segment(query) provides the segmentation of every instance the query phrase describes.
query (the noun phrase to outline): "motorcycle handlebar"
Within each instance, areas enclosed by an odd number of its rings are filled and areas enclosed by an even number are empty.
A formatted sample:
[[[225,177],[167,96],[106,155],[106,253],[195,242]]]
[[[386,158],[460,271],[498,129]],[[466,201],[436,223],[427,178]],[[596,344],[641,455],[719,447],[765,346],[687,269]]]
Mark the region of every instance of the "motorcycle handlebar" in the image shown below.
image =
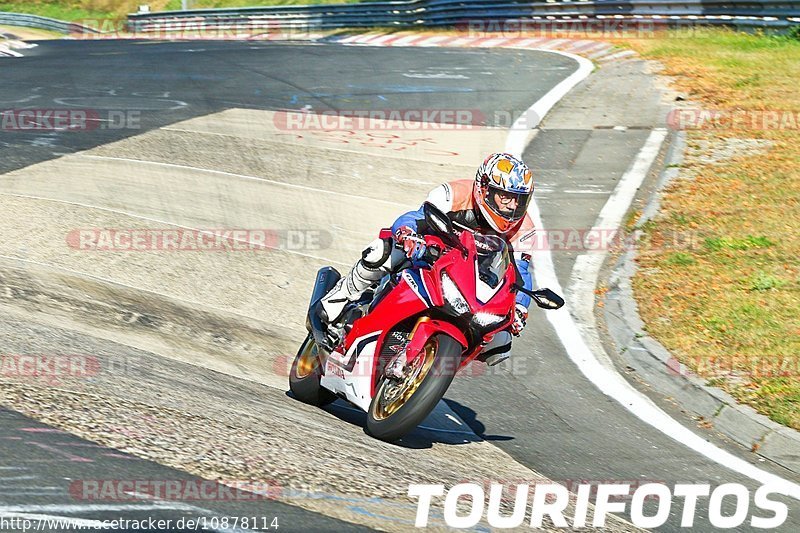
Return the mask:
[[[565,303],[564,299],[553,291],[547,288],[536,290],[530,290],[515,282],[514,288],[530,296],[539,308],[553,310],[561,308]],[[420,261],[431,265],[440,258],[442,254],[446,249],[451,247],[449,243],[444,242],[442,238],[436,235],[428,234],[424,236],[427,248]],[[397,267],[396,271],[400,271],[406,268],[415,266],[412,261],[406,259]],[[396,241],[395,246],[400,245]]]

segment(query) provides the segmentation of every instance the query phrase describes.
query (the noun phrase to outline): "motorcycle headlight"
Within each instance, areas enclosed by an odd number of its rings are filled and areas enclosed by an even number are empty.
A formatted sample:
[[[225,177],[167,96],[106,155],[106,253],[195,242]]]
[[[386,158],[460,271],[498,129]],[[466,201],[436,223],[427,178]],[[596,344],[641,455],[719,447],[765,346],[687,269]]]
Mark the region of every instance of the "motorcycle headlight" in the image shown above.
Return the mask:
[[[445,302],[459,315],[469,313],[470,307],[455,283],[446,272],[442,272],[441,278],[442,284],[442,291]]]
[[[483,312],[479,312],[474,315],[473,320],[476,324],[482,327],[486,328],[495,326],[504,320],[505,320],[506,316],[491,313]]]

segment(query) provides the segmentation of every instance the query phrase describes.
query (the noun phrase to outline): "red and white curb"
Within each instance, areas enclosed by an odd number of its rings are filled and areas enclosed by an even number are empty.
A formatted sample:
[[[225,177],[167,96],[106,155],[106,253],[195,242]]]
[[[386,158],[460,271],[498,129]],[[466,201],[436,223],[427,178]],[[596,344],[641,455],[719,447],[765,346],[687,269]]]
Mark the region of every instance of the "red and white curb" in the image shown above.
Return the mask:
[[[0,57],[22,57],[23,54],[16,51],[16,49],[28,49],[38,46],[35,44],[29,43],[19,40],[14,36],[5,34],[0,31]]]
[[[443,35],[439,33],[411,32],[383,33],[374,32],[365,34],[349,35],[335,35],[325,40],[342,44],[394,47],[460,47],[493,48],[543,49],[580,55],[601,63],[623,60],[636,54],[631,50],[621,50],[608,42],[586,39],[577,40],[571,39],[516,37],[496,37],[456,35]]]
[[[108,33],[78,34],[64,36],[65,39],[90,41],[99,40],[137,40],[160,41],[276,41],[315,41],[323,38],[328,34],[298,32],[284,33],[272,32],[256,33],[237,36],[224,34],[216,35],[204,33],[187,34],[183,35],[179,32],[160,34],[156,32],[142,32],[134,34],[120,34],[112,32]]]
[[[124,35],[111,33],[107,34],[87,34],[79,36],[68,36],[64,38],[76,40],[137,39],[177,41],[207,40],[216,41],[234,40],[239,41],[321,41],[341,44],[392,47],[449,47],[537,49],[564,52],[582,56],[602,64],[628,59],[636,53],[630,50],[622,50],[607,42],[588,39],[572,39],[517,37],[492,37],[404,31],[392,33],[374,32],[353,35],[349,34],[328,35],[324,33],[302,32],[267,32],[242,36],[201,34],[197,35],[181,35],[177,34],[163,35],[143,33]],[[36,46],[19,40],[0,41],[0,56],[9,56],[18,57],[23,55],[11,49],[22,49]]]
[[[20,57],[23,55],[10,49],[7,44],[0,44],[0,57]]]

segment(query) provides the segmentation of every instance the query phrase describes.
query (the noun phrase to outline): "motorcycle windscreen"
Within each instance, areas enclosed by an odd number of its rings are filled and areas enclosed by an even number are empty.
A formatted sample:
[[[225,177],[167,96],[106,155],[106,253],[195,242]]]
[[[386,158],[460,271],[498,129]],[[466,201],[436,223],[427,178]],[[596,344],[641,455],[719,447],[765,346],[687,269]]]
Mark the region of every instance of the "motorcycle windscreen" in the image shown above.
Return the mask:
[[[478,278],[492,289],[497,289],[501,283],[511,263],[510,255],[506,241],[500,236],[475,234],[475,242],[477,251],[478,273]]]

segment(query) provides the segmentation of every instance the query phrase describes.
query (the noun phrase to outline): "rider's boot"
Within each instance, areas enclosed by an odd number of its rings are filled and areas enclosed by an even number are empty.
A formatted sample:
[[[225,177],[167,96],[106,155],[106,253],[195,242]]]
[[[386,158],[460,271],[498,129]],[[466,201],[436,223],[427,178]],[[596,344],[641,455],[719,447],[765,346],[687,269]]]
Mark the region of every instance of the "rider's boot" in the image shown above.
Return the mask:
[[[354,266],[321,300],[321,307],[320,318],[328,324],[335,322],[340,316],[347,303],[358,300],[366,289],[381,280],[385,273],[384,263],[388,261],[391,251],[390,243],[381,239],[377,239],[367,249],[362,252],[362,258]]]

